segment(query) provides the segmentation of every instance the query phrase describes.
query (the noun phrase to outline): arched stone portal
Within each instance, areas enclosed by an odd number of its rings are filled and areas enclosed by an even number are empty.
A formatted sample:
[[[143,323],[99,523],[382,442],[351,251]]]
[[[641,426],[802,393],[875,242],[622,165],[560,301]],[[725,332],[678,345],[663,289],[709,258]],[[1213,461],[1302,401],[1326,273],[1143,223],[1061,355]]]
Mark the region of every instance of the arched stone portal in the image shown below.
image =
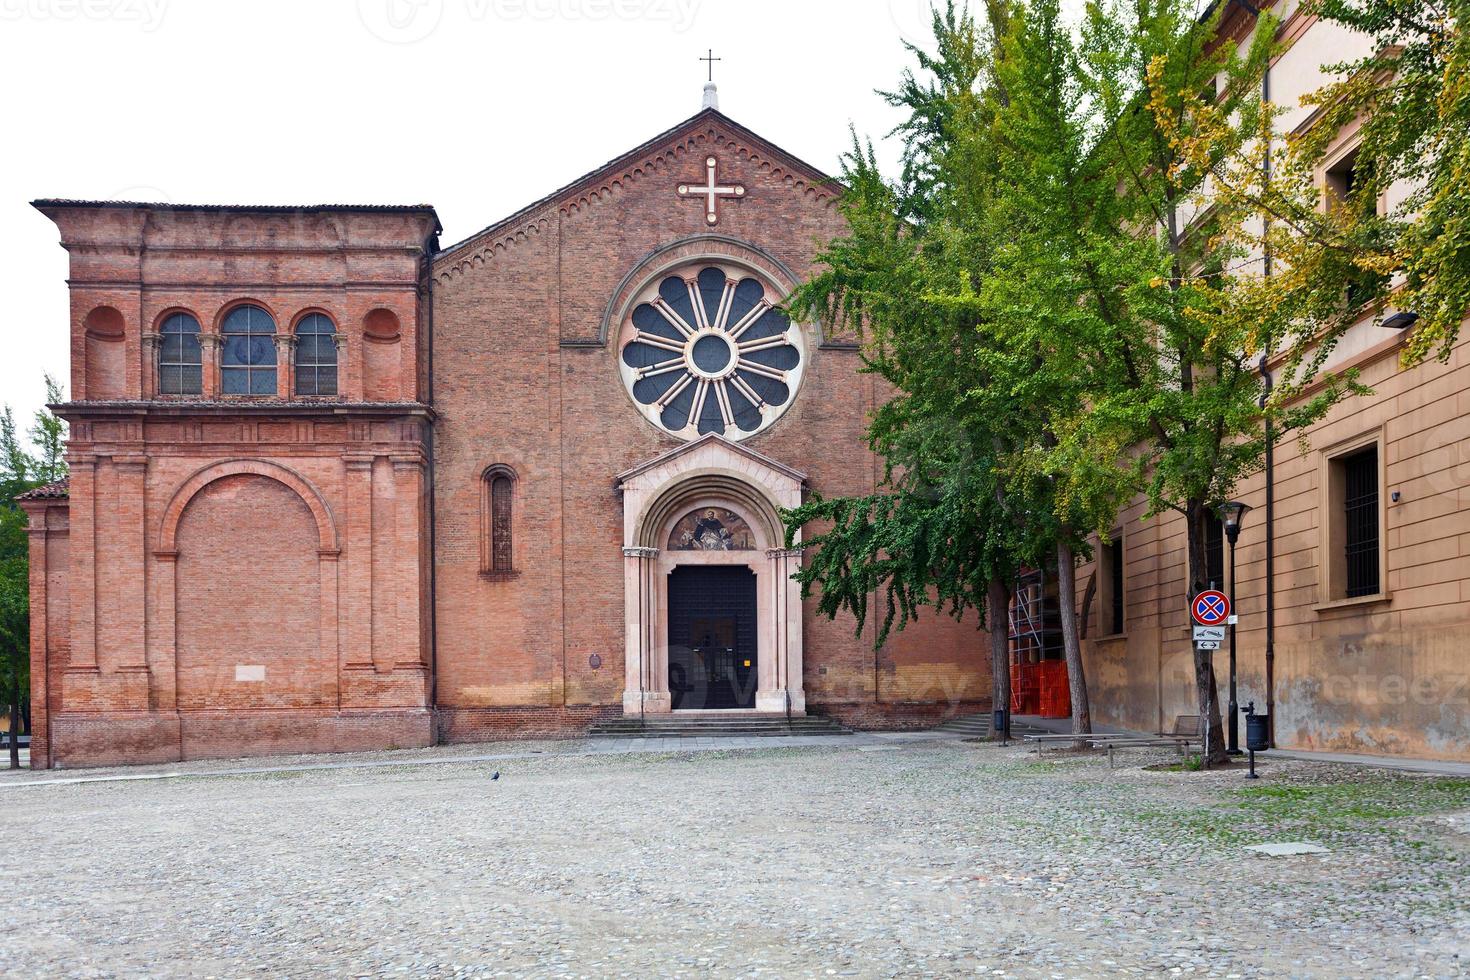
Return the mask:
[[[670,578],[676,569],[747,568],[755,577],[755,625],[753,637],[742,637],[738,626],[706,621],[705,631],[731,630],[729,639],[717,641],[735,651],[732,665],[736,690],[754,680],[754,700],[717,698],[710,703],[725,710],[801,715],[806,711],[802,675],[802,617],[799,585],[791,578],[801,551],[785,548],[778,508],[796,507],[801,501],[804,475],[712,432],[620,475],[616,480],[624,499],[626,646],[625,715],[668,713],[675,709],[670,684]],[[681,634],[689,629],[689,616],[675,616],[675,630]],[[705,576],[717,583],[719,574]]]

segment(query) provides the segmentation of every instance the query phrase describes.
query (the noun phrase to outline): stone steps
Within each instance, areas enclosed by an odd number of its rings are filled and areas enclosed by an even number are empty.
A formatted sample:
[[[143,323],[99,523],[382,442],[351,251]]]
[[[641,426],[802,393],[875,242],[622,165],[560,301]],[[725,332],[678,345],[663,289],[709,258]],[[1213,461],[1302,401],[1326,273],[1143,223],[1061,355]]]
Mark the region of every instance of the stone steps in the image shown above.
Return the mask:
[[[955,733],[978,738],[989,738],[991,733],[992,717],[990,711],[981,713],[953,718],[937,726],[934,730],[942,732]],[[1013,721],[1011,727],[1011,736],[1017,739],[1026,734],[1042,734],[1043,730]]]
[[[636,717],[623,717],[606,720],[590,727],[588,737],[651,738],[726,737],[768,737],[798,735],[836,735],[851,734],[850,730],[828,718],[820,716],[795,717],[734,715],[727,717],[702,716],[686,718],[664,717],[641,720]]]

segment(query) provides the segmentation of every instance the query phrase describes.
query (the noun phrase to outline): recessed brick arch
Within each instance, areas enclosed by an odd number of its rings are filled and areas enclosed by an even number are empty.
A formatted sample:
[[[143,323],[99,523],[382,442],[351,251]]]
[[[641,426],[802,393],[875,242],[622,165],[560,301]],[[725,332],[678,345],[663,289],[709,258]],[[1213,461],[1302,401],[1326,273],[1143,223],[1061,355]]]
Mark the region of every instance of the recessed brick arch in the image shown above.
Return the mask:
[[[196,472],[181,485],[164,510],[157,551],[162,554],[170,555],[176,552],[176,536],[180,520],[192,498],[211,483],[226,477],[241,474],[258,475],[280,482],[297,493],[312,513],[318,532],[318,552],[324,555],[336,555],[339,549],[336,527],[330,509],[318,491],[302,476],[279,464],[257,459],[238,459],[212,464]]]

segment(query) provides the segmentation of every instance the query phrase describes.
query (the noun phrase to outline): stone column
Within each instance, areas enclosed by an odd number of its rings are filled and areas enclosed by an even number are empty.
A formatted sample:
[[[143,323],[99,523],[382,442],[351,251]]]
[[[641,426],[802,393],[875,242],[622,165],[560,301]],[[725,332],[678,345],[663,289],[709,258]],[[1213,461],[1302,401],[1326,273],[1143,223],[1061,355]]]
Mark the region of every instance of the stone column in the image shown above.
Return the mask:
[[[277,333],[273,338],[276,349],[277,381],[277,397],[283,400],[289,400],[294,394],[294,354],[296,346],[296,339],[294,335]]]
[[[141,390],[143,399],[152,399],[158,392],[158,361],[162,337],[161,333],[149,332],[142,335],[142,349]]]
[[[646,547],[624,547],[623,552],[625,559],[625,686],[623,706],[625,716],[640,717],[645,714],[670,712],[671,706],[666,673],[661,677],[659,669],[657,563],[659,549]]]
[[[220,372],[221,350],[223,341],[221,335],[212,333],[201,333],[199,337],[201,348],[201,390],[203,399],[212,399],[218,397],[220,390]]]
[[[345,360],[345,352],[347,345],[346,336],[340,328],[333,336],[336,353],[336,398],[344,400],[361,400],[360,396],[352,398],[346,398],[348,390],[348,383],[347,366]]]
[[[756,707],[760,710],[785,712],[789,710],[792,715],[805,715],[802,652],[802,614],[799,585],[792,578],[793,571],[802,554],[802,549],[783,549],[768,549],[770,591],[768,595],[773,623],[773,655],[775,659],[774,690],[758,694]]]

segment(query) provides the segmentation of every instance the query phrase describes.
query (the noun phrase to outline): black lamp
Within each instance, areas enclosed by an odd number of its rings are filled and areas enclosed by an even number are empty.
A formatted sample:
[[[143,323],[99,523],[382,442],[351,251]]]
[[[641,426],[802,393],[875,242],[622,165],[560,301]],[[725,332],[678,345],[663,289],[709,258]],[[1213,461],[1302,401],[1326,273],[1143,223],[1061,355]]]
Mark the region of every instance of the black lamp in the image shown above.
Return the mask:
[[[1249,505],[1239,501],[1230,501],[1220,506],[1220,513],[1225,533],[1229,542],[1233,546],[1238,539],[1244,516],[1252,509]],[[1232,569],[1232,585],[1233,583],[1233,567]]]
[[[1236,581],[1235,550],[1244,516],[1253,508],[1241,501],[1234,500],[1221,504],[1220,511],[1223,527],[1229,546],[1229,574],[1232,612],[1236,612],[1234,592]],[[1233,614],[1229,626],[1229,709],[1230,719],[1228,737],[1228,751],[1232,754],[1240,754],[1238,722],[1236,636],[1235,616]]]
[[[1381,321],[1381,326],[1389,329],[1400,330],[1407,329],[1417,321],[1418,314],[1407,311],[1399,311],[1392,314]]]

